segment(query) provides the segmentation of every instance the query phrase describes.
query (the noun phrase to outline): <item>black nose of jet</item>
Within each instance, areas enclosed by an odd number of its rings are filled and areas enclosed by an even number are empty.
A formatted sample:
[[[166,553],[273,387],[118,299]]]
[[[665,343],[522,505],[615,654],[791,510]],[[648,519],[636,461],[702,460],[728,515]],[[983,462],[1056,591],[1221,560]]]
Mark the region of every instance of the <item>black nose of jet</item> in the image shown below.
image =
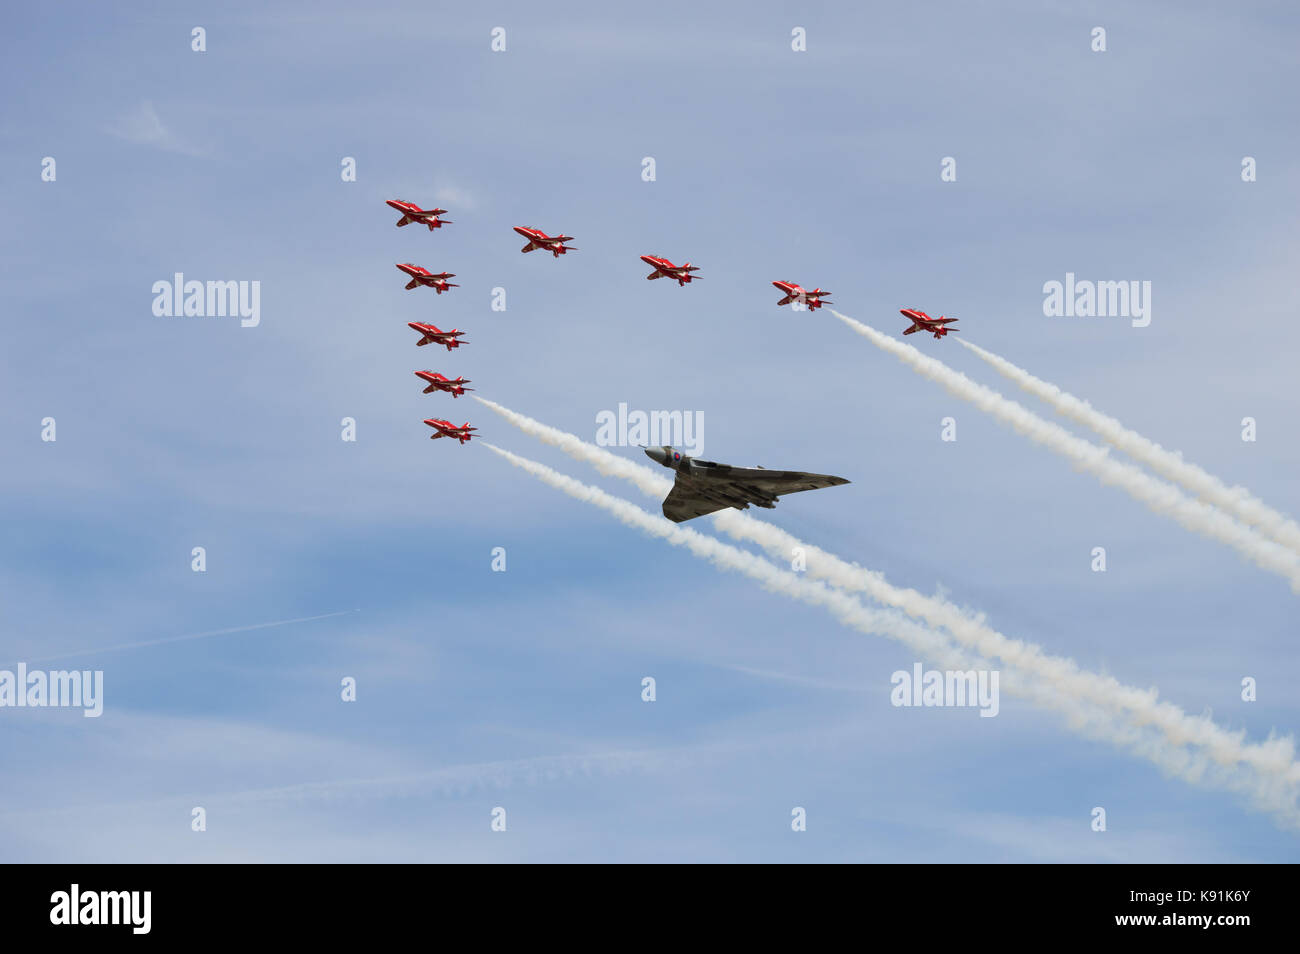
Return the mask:
[[[668,460],[668,449],[665,447],[651,447],[645,449],[646,455],[661,465],[665,465]]]

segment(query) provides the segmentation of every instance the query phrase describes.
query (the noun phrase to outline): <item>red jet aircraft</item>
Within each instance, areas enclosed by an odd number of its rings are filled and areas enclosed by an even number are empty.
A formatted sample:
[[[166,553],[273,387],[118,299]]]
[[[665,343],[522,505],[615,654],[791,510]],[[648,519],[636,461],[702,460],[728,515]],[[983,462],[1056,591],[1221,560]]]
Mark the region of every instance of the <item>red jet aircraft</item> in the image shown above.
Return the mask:
[[[397,227],[403,227],[413,222],[426,225],[430,231],[440,228],[444,225],[451,224],[450,220],[441,220],[438,216],[445,215],[447,210],[436,208],[425,210],[421,209],[418,205],[400,200],[386,200],[387,205],[402,214],[402,218],[396,223]]]
[[[449,421],[430,418],[423,421],[436,432],[431,435],[429,439],[439,439],[445,437],[459,440],[461,444],[471,440],[471,433],[478,428],[471,427],[468,422],[459,427],[452,425]]]
[[[429,386],[424,389],[422,393],[429,394],[436,390],[451,393],[456,398],[473,389],[465,388],[464,385],[470,383],[468,379],[462,377],[452,380],[439,373],[427,370],[413,372],[416,376],[427,382]]]
[[[824,291],[819,288],[809,291],[794,283],[786,281],[774,281],[773,285],[786,295],[778,302],[778,306],[784,306],[796,301],[804,305],[810,310],[816,310],[824,304],[834,304],[828,301],[823,302],[822,297],[831,294],[829,291]]]
[[[957,318],[946,318],[941,315],[939,318],[932,318],[922,311],[914,309],[901,309],[900,313],[911,320],[913,324],[902,333],[906,335],[911,334],[919,330],[932,333],[936,339],[942,338],[950,331],[956,331],[961,329],[945,327],[950,323],[957,321]]]
[[[445,332],[438,329],[435,325],[416,322],[408,322],[408,326],[422,335],[421,340],[417,342],[417,346],[422,346],[432,343],[444,345],[450,351],[464,343],[458,339],[465,333],[456,329]]]
[[[521,250],[524,254],[540,248],[551,251],[555,257],[577,249],[575,247],[565,246],[565,242],[572,241],[573,237],[561,234],[553,237],[538,229],[519,226],[512,229],[517,233],[529,241]]]
[[[674,265],[668,260],[660,257],[648,255],[641,255],[641,260],[656,270],[646,277],[650,280],[666,277],[677,280],[680,286],[695,280],[699,280],[699,276],[695,276],[690,273],[698,270],[698,266],[694,266],[688,262],[680,266]]]
[[[398,269],[412,278],[405,286],[408,291],[420,285],[434,288],[439,295],[451,287],[460,287],[447,281],[451,277],[455,277],[453,273],[446,272],[434,274],[423,268],[409,263],[395,265]]]

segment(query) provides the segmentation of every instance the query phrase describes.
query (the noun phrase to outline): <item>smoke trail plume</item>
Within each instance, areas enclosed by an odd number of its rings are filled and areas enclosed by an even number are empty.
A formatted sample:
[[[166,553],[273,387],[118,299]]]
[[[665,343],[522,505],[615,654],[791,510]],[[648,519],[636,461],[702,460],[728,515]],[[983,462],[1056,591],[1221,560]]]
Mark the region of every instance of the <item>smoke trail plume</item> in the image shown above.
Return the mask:
[[[626,524],[677,546],[681,546],[722,568],[743,573],[762,583],[765,588],[830,610],[843,619],[856,621],[869,628],[871,632],[887,634],[920,653],[956,668],[989,668],[987,661],[957,650],[947,638],[892,611],[869,609],[852,597],[819,583],[807,581],[777,567],[757,554],[728,545],[714,538],[672,523],[649,513],[630,502],[560,473],[544,465],[512,453],[485,441],[483,446],[506,459],[512,464],[577,499],[605,510]]]
[[[1172,703],[1158,701],[1157,691],[1126,686],[1114,678],[1086,671],[1071,659],[1051,656],[1036,645],[1007,637],[971,613],[945,599],[890,584],[882,574],[851,563],[800,540],[780,528],[729,509],[713,516],[715,526],[734,538],[760,545],[775,559],[788,559],[798,547],[805,554],[807,575],[850,592],[860,592],[911,617],[948,630],[959,644],[985,657],[997,658],[1043,681],[1052,691],[1101,707],[1135,728],[1154,726],[1173,746],[1196,745],[1224,770],[1243,763],[1276,788],[1276,804],[1283,807],[1294,805],[1300,778],[1293,741],[1287,737],[1272,737],[1264,743],[1246,743],[1244,732],[1229,732],[1205,717],[1189,715]],[[661,500],[672,484],[649,468],[480,397],[476,399],[525,432],[608,475],[628,480],[648,495]]]
[[[944,386],[946,390],[981,409],[1036,442],[1060,454],[1107,484],[1118,486],[1154,512],[1171,517],[1190,530],[1229,545],[1257,565],[1287,579],[1295,592],[1300,593],[1300,556],[1261,535],[1216,508],[1190,498],[1173,485],[1153,477],[1136,466],[1108,458],[1108,450],[1077,437],[1059,426],[905,343],[896,340],[832,309],[832,314],[880,348],[898,358],[915,371]]]
[[[1300,555],[1300,525],[1254,496],[1245,487],[1231,487],[1202,468],[1127,427],[1118,420],[1095,409],[1087,402],[1033,375],[1003,358],[966,340],[957,341],[1023,390],[1047,403],[1066,418],[1092,430],[1108,443],[1148,466],[1158,474],[1177,483],[1202,500],[1225,511],[1280,544]]]

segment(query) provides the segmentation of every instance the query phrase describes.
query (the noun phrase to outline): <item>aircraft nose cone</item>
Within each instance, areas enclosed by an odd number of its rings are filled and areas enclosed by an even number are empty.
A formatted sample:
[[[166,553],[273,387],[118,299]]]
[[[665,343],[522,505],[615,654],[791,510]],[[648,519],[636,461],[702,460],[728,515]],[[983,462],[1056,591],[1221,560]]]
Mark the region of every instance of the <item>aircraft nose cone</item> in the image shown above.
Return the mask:
[[[649,447],[645,449],[646,455],[661,465],[666,464],[668,457],[667,451],[661,447]]]

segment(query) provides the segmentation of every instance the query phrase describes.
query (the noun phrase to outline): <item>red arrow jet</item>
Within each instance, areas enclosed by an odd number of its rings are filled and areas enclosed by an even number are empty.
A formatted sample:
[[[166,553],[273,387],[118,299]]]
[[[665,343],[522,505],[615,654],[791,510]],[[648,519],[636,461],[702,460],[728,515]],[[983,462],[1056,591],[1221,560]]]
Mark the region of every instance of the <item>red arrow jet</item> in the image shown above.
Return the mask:
[[[445,272],[441,273],[431,273],[422,267],[407,263],[396,265],[397,269],[412,277],[405,287],[408,291],[420,285],[434,288],[439,295],[450,288],[459,286],[448,282],[447,278],[454,277],[454,273]]]
[[[816,310],[824,304],[834,304],[828,301],[823,302],[822,297],[831,294],[829,291],[824,291],[819,288],[809,291],[794,283],[786,281],[776,281],[771,283],[784,293],[784,297],[778,302],[778,306],[784,306],[796,301],[804,305],[810,310]]]
[[[463,444],[471,440],[471,433],[478,428],[471,427],[468,422],[458,427],[453,425],[447,420],[432,419],[425,419],[424,423],[436,430],[429,439],[438,439],[447,437],[458,440]]]
[[[465,333],[456,329],[445,332],[438,329],[435,325],[416,322],[408,322],[408,326],[422,335],[421,340],[417,342],[417,346],[422,346],[432,343],[444,345],[450,351],[466,343],[458,339]]]
[[[946,327],[959,319],[953,318],[946,318],[942,316],[938,318],[932,318],[922,311],[908,308],[899,310],[901,314],[911,320],[913,324],[902,333],[906,335],[911,334],[919,330],[932,333],[936,339],[942,338],[950,331],[956,331],[960,329]]]
[[[456,398],[473,389],[465,388],[464,385],[470,383],[468,379],[461,377],[453,380],[433,371],[424,370],[413,372],[417,377],[427,382],[429,386],[424,389],[422,393],[427,394],[431,393],[435,390],[450,393]]]
[[[641,260],[656,270],[646,277],[650,280],[666,277],[677,280],[680,286],[701,278],[690,273],[698,270],[698,266],[694,266],[688,262],[680,266],[674,265],[668,260],[660,257],[648,255],[641,255]]]
[[[397,227],[403,227],[413,222],[426,225],[430,231],[440,228],[444,225],[451,224],[450,220],[443,220],[438,217],[446,214],[447,210],[436,208],[424,210],[415,204],[395,199],[386,201],[387,205],[402,214],[402,218],[396,223]]]
[[[555,257],[577,249],[575,247],[565,246],[565,242],[572,241],[573,237],[561,234],[553,237],[538,229],[519,226],[512,229],[517,233],[529,241],[521,250],[522,253],[527,253],[540,248],[551,251]]]

